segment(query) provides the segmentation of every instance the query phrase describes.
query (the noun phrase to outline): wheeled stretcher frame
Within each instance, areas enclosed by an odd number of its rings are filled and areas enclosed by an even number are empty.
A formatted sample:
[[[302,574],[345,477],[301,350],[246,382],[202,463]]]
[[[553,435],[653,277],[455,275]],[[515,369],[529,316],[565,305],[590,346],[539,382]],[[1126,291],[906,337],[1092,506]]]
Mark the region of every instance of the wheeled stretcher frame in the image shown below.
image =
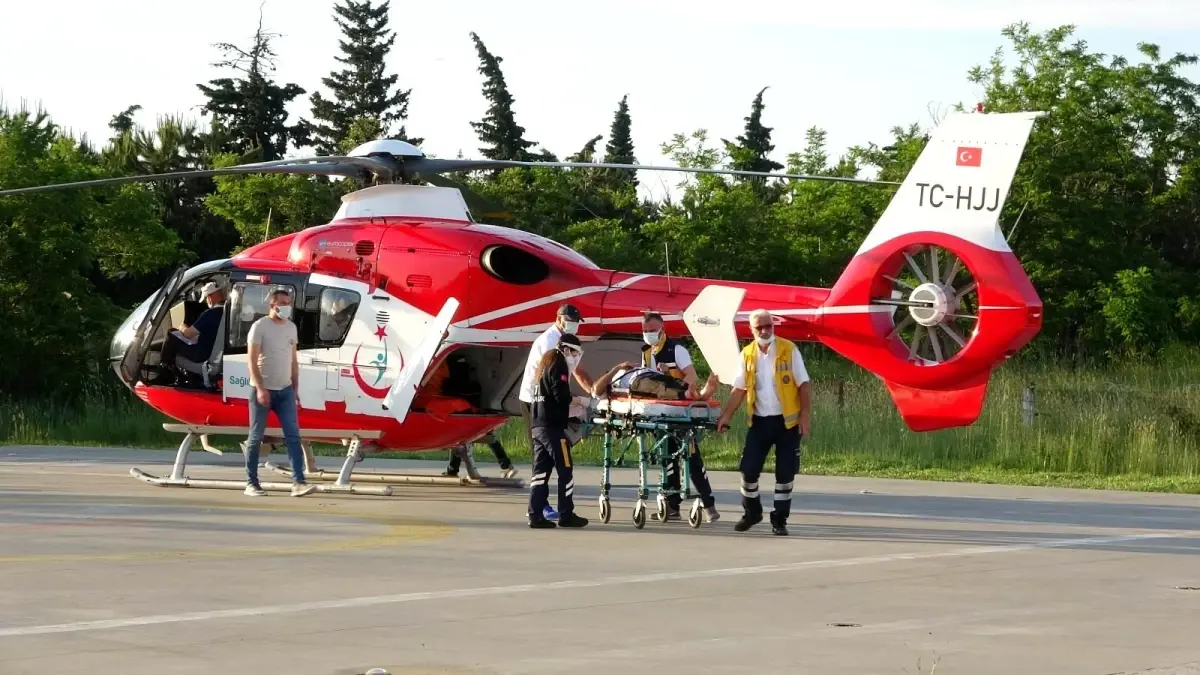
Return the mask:
[[[633,511],[633,521],[636,529],[643,529],[647,519],[646,501],[649,497],[648,472],[653,464],[659,467],[659,481],[656,498],[658,520],[665,523],[668,495],[679,494],[684,500],[695,498],[688,513],[688,524],[697,529],[702,522],[703,502],[699,496],[692,494],[688,453],[700,451],[696,447],[706,431],[715,430],[721,411],[719,405],[712,401],[663,401],[651,399],[623,398],[618,399],[601,399],[593,411],[592,426],[603,430],[603,472],[599,504],[601,522],[608,523],[611,517],[610,491],[614,488],[637,488],[637,499]],[[635,485],[612,485],[610,468],[621,463],[629,449],[636,443],[639,469],[639,483]],[[669,475],[672,462],[680,462],[680,489],[669,488]],[[625,443],[618,458],[614,459],[614,446],[624,439]]]

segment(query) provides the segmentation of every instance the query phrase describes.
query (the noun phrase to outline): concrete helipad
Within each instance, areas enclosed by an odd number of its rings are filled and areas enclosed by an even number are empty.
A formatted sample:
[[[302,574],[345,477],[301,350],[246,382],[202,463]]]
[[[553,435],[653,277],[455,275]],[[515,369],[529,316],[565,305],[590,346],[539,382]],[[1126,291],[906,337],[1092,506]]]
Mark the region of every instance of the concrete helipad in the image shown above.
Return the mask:
[[[585,530],[530,531],[524,524],[525,492],[508,490],[397,487],[393,497],[329,496],[248,498],[237,491],[157,488],[132,479],[129,467],[165,474],[174,452],[0,447],[0,674],[140,673],[361,673],[378,666],[392,673],[974,673],[1200,673],[1200,497],[873,480],[803,477],[797,481],[790,538],[773,537],[766,523],[743,535],[731,530],[739,514],[736,474],[713,473],[723,520],[694,530],[684,523],[632,525],[630,491],[615,493],[613,520],[603,525],[597,519],[598,469],[577,471],[578,510],[593,521]],[[240,478],[240,455],[219,457],[197,453],[189,473],[195,477]],[[433,474],[438,464],[368,461],[367,468],[416,466]]]

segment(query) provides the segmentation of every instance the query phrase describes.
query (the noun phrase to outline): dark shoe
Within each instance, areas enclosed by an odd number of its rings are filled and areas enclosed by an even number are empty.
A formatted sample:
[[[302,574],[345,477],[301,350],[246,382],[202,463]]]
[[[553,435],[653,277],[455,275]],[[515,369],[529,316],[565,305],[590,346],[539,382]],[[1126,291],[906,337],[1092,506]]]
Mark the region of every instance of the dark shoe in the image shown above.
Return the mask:
[[[538,518],[529,520],[529,527],[533,529],[552,529],[557,527],[556,523],[547,520],[543,518]]]
[[[672,507],[668,506],[665,521],[676,521],[680,520],[680,511],[679,507]],[[653,520],[658,521],[659,517],[657,511],[651,516]]]
[[[788,531],[786,525],[786,521],[778,518],[772,512],[771,519],[772,533],[777,536],[788,536]]]
[[[734,526],[735,531],[740,532],[745,532],[755,525],[759,523],[763,520],[763,515],[760,513],[753,516],[747,515],[743,515]]]
[[[558,523],[561,527],[580,528],[587,526],[589,522],[587,519],[572,513],[569,514],[561,515]]]

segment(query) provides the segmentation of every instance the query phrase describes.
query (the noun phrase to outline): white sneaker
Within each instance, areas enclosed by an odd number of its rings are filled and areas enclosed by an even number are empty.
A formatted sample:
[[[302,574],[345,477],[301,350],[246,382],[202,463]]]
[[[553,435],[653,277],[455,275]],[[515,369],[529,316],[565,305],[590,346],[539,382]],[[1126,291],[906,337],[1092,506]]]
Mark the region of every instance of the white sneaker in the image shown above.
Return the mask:
[[[267,493],[263,489],[248,485],[245,489],[243,494],[247,496],[266,496]]]
[[[296,497],[301,497],[309,494],[313,492],[317,489],[317,485],[307,484],[293,484],[291,492],[291,496]]]

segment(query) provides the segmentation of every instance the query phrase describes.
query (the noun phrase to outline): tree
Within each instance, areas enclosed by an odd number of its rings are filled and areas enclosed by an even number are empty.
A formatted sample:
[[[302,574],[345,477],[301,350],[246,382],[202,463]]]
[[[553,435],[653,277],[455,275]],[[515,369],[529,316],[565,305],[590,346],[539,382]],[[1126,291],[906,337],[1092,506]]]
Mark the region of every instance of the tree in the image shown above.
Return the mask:
[[[485,78],[483,92],[490,104],[483,121],[471,123],[481,141],[486,145],[480,148],[481,153],[488,159],[528,161],[534,157],[528,150],[536,144],[524,138],[525,129],[516,123],[513,108],[514,99],[509,92],[500,67],[503,59],[490,53],[476,33],[472,32],[471,36],[481,62],[478,70]]]
[[[280,86],[269,77],[274,69],[274,54],[269,43],[280,34],[264,32],[261,13],[251,49],[245,50],[231,43],[214,44],[227,58],[212,65],[243,73],[239,78],[219,78],[197,86],[208,100],[202,108],[202,114],[212,113],[233,133],[233,140],[224,150],[263,161],[277,160],[285,156],[289,140],[300,146],[309,144],[303,125],[288,125],[286,105],[306,90],[293,83]]]
[[[347,40],[338,41],[343,55],[334,58],[347,67],[322,79],[322,83],[333,92],[333,100],[326,99],[317,91],[311,95],[312,117],[320,122],[303,122],[319,154],[333,154],[340,151],[353,126],[358,122],[360,134],[365,124],[374,123],[374,138],[394,138],[421,145],[425,139],[409,137],[402,121],[406,119],[411,89],[394,89],[398,80],[398,74],[385,75],[385,61],[395,41],[396,34],[388,29],[389,0],[384,0],[376,7],[372,1],[344,0],[334,8],[335,20]],[[397,130],[392,128],[397,122],[402,122]]]
[[[0,344],[19,346],[19,358],[0,358],[0,393],[20,397],[51,395],[78,396],[101,373],[109,342],[124,313],[97,289],[97,279],[144,274],[178,260],[179,238],[161,222],[156,194],[141,185],[134,184],[0,197]],[[11,187],[51,184],[111,177],[116,173],[102,164],[98,156],[83,152],[76,140],[63,134],[44,112],[0,110],[0,185]]]
[[[731,158],[730,168],[743,171],[773,172],[782,169],[782,165],[768,158],[769,153],[775,149],[770,140],[772,128],[762,125],[762,115],[764,107],[763,96],[767,88],[765,87],[753,98],[751,114],[746,119],[744,134],[737,137],[735,144],[722,139]],[[765,183],[765,179],[760,177],[747,177],[742,180],[748,180],[760,185]]]
[[[621,100],[615,114],[610,130],[610,137],[606,147],[603,163],[613,163],[632,164],[637,162],[631,133],[631,122],[626,95]],[[605,171],[614,187],[626,187],[636,189],[637,181],[636,170],[611,169]]]

